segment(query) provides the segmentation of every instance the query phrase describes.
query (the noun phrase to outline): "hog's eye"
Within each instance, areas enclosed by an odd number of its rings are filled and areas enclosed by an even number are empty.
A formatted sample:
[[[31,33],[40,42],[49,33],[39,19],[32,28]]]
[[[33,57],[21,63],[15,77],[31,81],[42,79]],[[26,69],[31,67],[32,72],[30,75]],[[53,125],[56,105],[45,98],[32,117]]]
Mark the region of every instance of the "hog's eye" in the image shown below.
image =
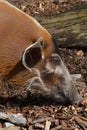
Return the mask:
[[[60,65],[61,63],[61,61],[59,57],[57,56],[53,57],[55,56],[51,57],[50,62],[51,60],[51,64],[52,63],[55,65]]]

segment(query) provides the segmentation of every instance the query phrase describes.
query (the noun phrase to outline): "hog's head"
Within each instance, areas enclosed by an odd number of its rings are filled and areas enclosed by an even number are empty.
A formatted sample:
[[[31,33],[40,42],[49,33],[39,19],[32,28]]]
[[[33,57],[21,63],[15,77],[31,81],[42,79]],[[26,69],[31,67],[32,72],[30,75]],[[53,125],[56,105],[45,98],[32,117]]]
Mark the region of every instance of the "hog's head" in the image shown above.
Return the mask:
[[[23,60],[22,58],[23,64],[25,67],[27,69],[33,73],[36,73],[36,76],[32,78],[27,81],[27,85],[26,85],[28,89],[33,89],[34,87],[38,90],[40,89],[42,90],[42,94],[45,93],[45,94],[47,93],[57,101],[63,103],[68,102],[68,101],[73,104],[74,103],[78,103],[80,102],[82,98],[79,94],[76,88],[73,83],[72,79],[68,70],[62,60],[60,56],[59,55],[54,53],[50,55],[51,56],[45,58],[44,55],[43,50],[44,42],[40,42],[44,40],[40,39],[40,41],[35,43],[33,46],[31,46],[26,49],[25,50],[23,54]],[[26,63],[26,54],[31,52],[34,49],[38,47],[42,48],[41,49],[42,64],[41,64],[40,68],[35,69],[34,67],[29,67]],[[33,58],[31,55],[32,59],[33,61]]]

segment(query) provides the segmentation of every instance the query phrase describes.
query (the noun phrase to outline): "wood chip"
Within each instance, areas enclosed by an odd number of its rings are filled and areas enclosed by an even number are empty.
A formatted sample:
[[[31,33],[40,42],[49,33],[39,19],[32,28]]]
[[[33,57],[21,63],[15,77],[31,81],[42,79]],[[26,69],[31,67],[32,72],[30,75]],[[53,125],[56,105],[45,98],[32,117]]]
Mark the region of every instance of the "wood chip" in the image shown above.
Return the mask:
[[[37,123],[34,125],[35,127],[36,128],[44,129],[44,124]]]
[[[80,116],[78,117],[87,122],[87,118]]]
[[[84,105],[82,106],[87,105],[87,98],[85,98],[85,99],[81,101],[81,105]]]
[[[50,130],[51,122],[50,121],[46,121],[45,129],[43,130]]]
[[[75,117],[75,121],[79,124],[85,126],[87,129],[87,122],[78,117]]]
[[[67,125],[64,120],[61,120],[60,122],[62,126],[68,127],[67,126]]]

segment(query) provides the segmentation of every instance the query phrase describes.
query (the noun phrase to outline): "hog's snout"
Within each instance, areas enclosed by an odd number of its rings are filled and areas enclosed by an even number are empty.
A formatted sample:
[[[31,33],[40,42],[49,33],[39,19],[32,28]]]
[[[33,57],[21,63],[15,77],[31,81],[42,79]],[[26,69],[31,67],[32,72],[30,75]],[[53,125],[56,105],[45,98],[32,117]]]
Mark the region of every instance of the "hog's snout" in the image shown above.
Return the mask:
[[[76,103],[75,104],[79,103],[82,99],[82,98],[78,92],[75,86],[71,83],[68,85],[65,84],[65,85],[59,83],[53,86],[51,91],[53,96],[55,100],[61,103],[65,104],[69,103],[72,104]]]
[[[82,100],[82,98],[77,90],[77,88],[74,85],[71,79],[70,86],[68,90],[67,89],[64,91],[65,95],[69,98],[70,101],[71,101],[71,103],[79,103]],[[66,88],[68,88],[66,87]]]

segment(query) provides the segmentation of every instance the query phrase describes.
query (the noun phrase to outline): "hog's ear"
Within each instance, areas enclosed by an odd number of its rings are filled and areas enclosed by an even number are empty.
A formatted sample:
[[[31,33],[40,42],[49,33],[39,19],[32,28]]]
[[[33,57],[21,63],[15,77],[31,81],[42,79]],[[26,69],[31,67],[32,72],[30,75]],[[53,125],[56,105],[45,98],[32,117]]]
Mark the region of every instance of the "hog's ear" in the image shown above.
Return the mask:
[[[44,44],[44,40],[41,36],[36,42],[26,48],[23,53],[22,58],[22,63],[26,69],[29,69],[27,70],[32,71],[32,67],[33,67],[42,59],[43,61],[44,57],[44,53],[43,50]]]

